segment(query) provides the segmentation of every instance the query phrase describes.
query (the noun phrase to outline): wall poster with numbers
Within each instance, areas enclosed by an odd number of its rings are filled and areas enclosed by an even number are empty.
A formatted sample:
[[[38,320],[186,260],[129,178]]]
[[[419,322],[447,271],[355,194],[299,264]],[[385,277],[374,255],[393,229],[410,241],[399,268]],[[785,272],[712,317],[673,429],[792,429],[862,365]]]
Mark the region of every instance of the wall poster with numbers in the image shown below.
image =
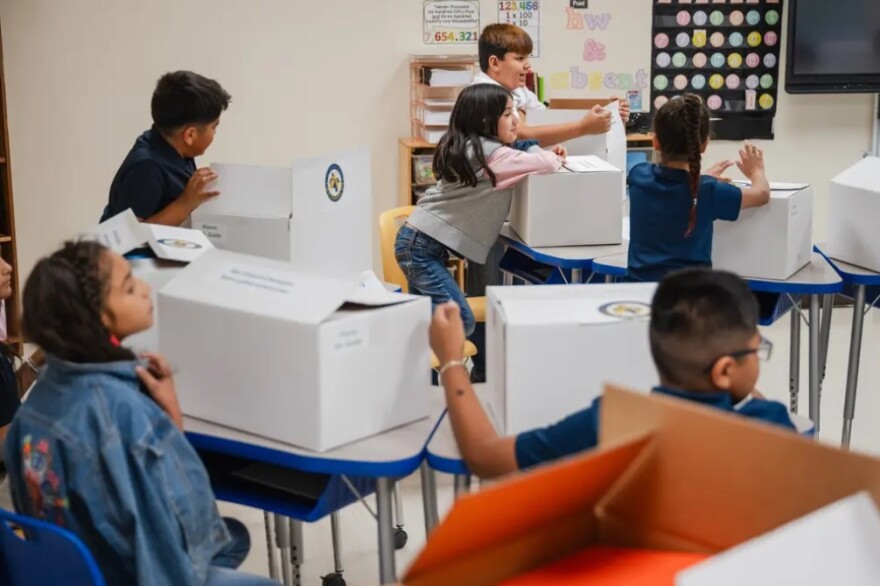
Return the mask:
[[[655,112],[667,101],[684,92],[701,95],[711,113],[713,137],[720,140],[772,139],[779,86],[779,64],[781,37],[782,0],[654,0],[652,35],[651,111]]]
[[[540,9],[539,0],[528,0],[524,1],[518,0],[498,0],[498,22],[512,24],[518,26],[526,31],[533,41],[533,50],[531,57],[535,58],[540,57]],[[542,4],[544,0],[540,0]]]
[[[479,0],[423,0],[424,44],[474,44],[478,42],[480,31],[480,5]]]

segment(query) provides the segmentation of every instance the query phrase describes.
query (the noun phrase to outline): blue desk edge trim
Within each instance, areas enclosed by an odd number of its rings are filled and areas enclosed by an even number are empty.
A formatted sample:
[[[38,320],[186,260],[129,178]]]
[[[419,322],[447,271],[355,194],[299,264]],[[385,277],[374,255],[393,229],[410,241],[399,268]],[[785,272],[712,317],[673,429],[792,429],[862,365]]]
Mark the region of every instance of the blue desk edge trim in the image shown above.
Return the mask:
[[[567,269],[590,269],[593,264],[593,259],[564,259],[540,253],[522,242],[503,235],[498,236],[505,245],[514,249],[534,260],[555,267]]]

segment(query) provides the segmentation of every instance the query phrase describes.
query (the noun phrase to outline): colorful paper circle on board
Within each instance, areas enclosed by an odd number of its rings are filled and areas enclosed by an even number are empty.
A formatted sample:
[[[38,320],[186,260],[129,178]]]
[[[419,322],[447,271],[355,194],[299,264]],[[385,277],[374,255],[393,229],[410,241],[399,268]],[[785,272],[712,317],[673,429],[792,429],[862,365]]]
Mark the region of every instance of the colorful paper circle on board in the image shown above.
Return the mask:
[[[748,89],[756,89],[759,85],[759,79],[757,75],[752,74],[747,77],[745,82]]]
[[[728,39],[731,46],[735,47],[739,47],[743,44],[744,38],[742,34],[738,32],[734,32],[730,34]]]
[[[725,37],[721,32],[716,32],[711,35],[710,40],[710,44],[714,47],[718,48],[723,46],[725,42]]]
[[[720,10],[715,10],[710,14],[709,19],[711,24],[715,26],[719,26],[723,24],[724,20],[724,15]]]
[[[707,13],[701,10],[699,10],[694,13],[693,17],[693,21],[694,25],[699,26],[703,26],[707,23],[708,19]]]
[[[754,31],[749,33],[747,40],[748,44],[752,47],[756,47],[760,45],[762,40],[761,33],[757,32],[758,31]]]
[[[658,90],[665,90],[668,86],[668,78],[663,75],[657,75],[654,79],[654,87]]]
[[[737,53],[731,53],[728,57],[727,61],[729,66],[732,68],[741,68],[743,61],[741,54]]]
[[[735,74],[729,74],[726,79],[726,85],[728,89],[734,90],[739,88],[741,82],[741,78]]]
[[[692,59],[692,63],[694,67],[698,68],[702,68],[706,66],[707,62],[707,58],[705,54],[701,52],[698,52],[693,55]]]
[[[721,89],[724,85],[724,79],[722,75],[718,74],[713,74],[709,79],[709,83],[710,87],[716,90]]]
[[[678,25],[683,26],[687,26],[690,22],[691,18],[689,12],[682,10],[676,16],[676,21]]]
[[[758,102],[761,108],[766,110],[772,108],[774,104],[774,98],[769,94],[764,94],[760,95]]]
[[[769,74],[763,74],[760,79],[760,86],[765,89],[769,89],[773,86],[774,80],[773,76]]]
[[[701,48],[705,46],[707,42],[707,37],[705,29],[699,29],[694,31],[692,40],[694,47]]]
[[[754,10],[750,10],[746,15],[746,20],[749,25],[757,25],[760,21],[760,15],[758,11]]]
[[[669,54],[665,52],[661,52],[657,54],[655,59],[656,65],[661,68],[668,68],[671,62],[671,58]]]
[[[657,96],[654,101],[654,105],[655,109],[659,109],[668,102],[668,97],[664,96]]]
[[[687,63],[687,58],[685,54],[681,52],[676,52],[672,58],[672,62],[675,67],[680,68],[684,67]]]
[[[776,45],[778,41],[778,36],[776,32],[773,31],[769,31],[764,34],[764,41],[766,45],[771,47]]]
[[[692,87],[697,90],[701,90],[705,87],[706,83],[705,76],[701,74],[697,74],[692,78],[691,83]]]
[[[712,110],[716,110],[720,109],[723,103],[721,98],[717,95],[710,95],[706,102],[707,106]]]
[[[685,32],[680,32],[676,37],[676,43],[678,47],[682,48],[687,47],[690,43],[690,35]]]
[[[711,56],[710,61],[711,65],[715,68],[719,68],[723,67],[726,61],[724,55],[721,53],[715,53]]]
[[[738,10],[734,10],[736,11],[731,12],[729,18],[731,25],[736,26],[740,26],[744,21],[744,16],[742,12]]]
[[[779,21],[780,17],[779,12],[771,9],[765,15],[765,21],[768,25],[772,26],[776,25]]]
[[[772,68],[776,66],[777,62],[777,58],[775,54],[771,53],[767,53],[764,57],[763,62],[765,67]]]
[[[751,68],[754,68],[759,66],[761,62],[760,56],[756,53],[749,53],[746,57],[745,61],[747,66]]]
[[[676,89],[680,91],[685,89],[688,85],[688,79],[686,75],[680,74],[674,78],[673,84]]]
[[[666,48],[669,44],[669,37],[664,33],[658,33],[654,39],[654,43],[657,48]]]

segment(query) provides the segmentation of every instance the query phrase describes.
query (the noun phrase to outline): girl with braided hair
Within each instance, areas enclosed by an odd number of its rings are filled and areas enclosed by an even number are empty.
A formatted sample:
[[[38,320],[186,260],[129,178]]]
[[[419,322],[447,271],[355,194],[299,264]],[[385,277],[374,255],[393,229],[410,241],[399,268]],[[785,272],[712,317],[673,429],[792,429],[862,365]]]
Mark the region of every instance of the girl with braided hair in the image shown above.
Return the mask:
[[[203,463],[182,433],[183,421],[170,368],[161,355],[149,354],[139,357],[120,343],[127,337],[151,327],[154,319],[149,285],[134,276],[126,260],[95,242],[69,242],[35,266],[23,291],[23,324],[25,335],[44,350],[48,363],[10,426],[5,449],[14,506],[21,513],[61,525],[77,534],[95,557],[107,584],[213,586],[251,585],[264,586],[275,582],[234,571],[247,555],[250,543],[246,527],[236,520],[220,518]]]
[[[660,164],[642,163],[633,167],[628,176],[630,203],[630,240],[628,256],[628,277],[636,281],[658,281],[666,274],[677,269],[694,266],[711,266],[713,224],[715,220],[735,221],[742,209],[761,206],[769,201],[770,187],[765,175],[763,153],[759,148],[747,142],[739,152],[740,158],[735,164],[751,182],[750,186],[742,188],[732,185],[720,175],[735,162],[723,161],[702,172],[702,156],[709,143],[709,113],[701,98],[693,94],[685,94],[668,101],[655,113],[653,148],[659,154]]]

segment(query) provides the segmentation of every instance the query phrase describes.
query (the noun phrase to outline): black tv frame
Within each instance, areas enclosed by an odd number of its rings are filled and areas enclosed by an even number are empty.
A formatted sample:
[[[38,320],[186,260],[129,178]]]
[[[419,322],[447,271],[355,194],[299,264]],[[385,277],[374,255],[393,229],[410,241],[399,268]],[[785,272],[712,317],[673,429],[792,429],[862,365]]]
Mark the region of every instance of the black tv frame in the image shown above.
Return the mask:
[[[876,74],[823,74],[819,75],[811,74],[794,74],[794,49],[796,16],[798,8],[798,0],[788,0],[788,19],[787,30],[785,78],[785,91],[790,94],[822,94],[845,93],[880,93],[880,71]]]

